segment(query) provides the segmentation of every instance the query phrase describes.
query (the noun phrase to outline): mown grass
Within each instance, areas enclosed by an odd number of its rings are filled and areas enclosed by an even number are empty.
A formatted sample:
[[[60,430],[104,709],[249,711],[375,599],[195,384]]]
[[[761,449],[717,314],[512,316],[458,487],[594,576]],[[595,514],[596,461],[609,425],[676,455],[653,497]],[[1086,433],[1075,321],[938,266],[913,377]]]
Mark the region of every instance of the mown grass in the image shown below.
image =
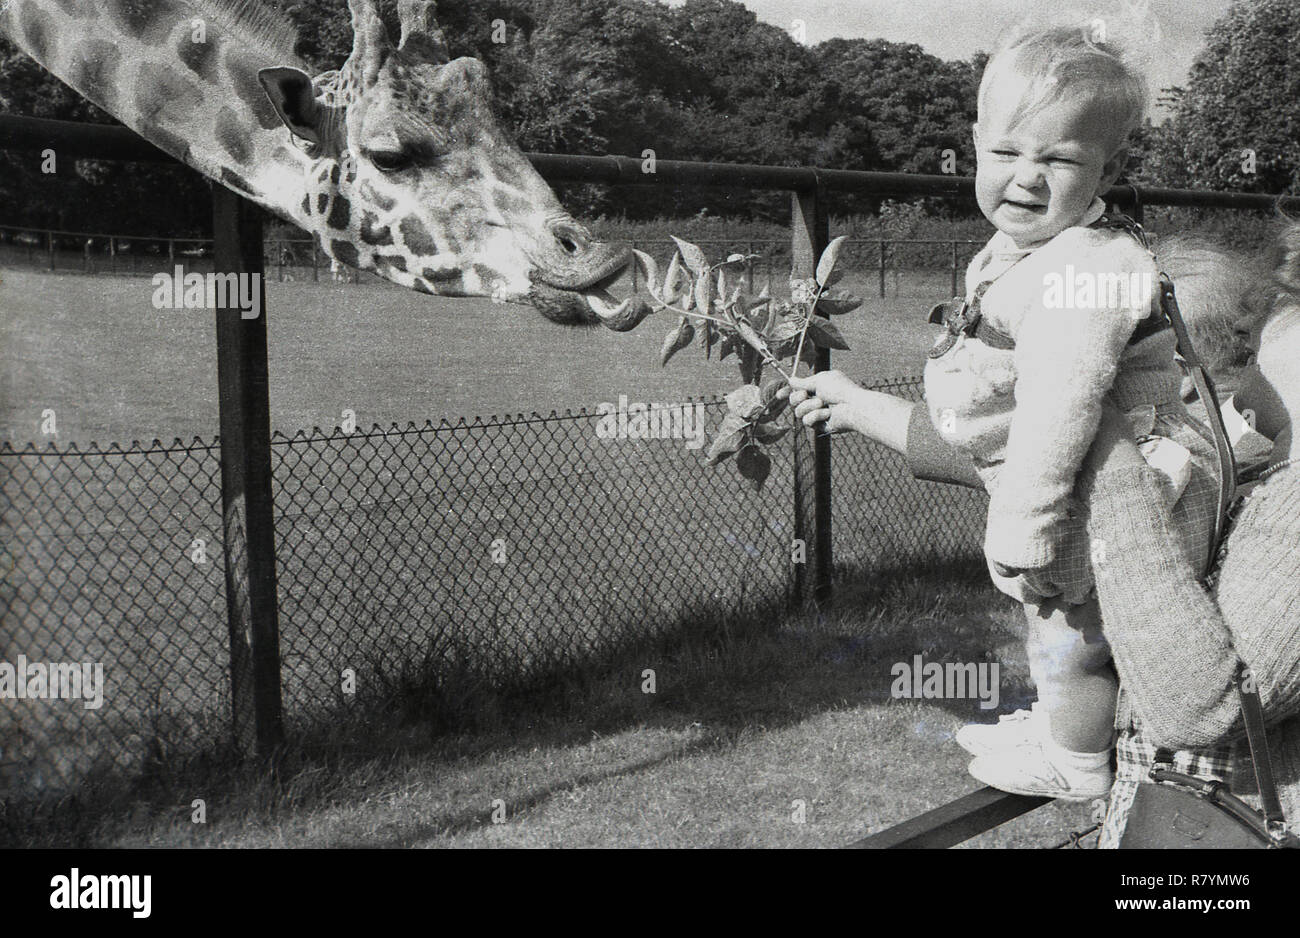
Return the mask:
[[[275,770],[215,750],[188,765],[164,767],[129,791],[82,792],[78,800],[46,804],[38,814],[4,814],[3,839],[9,845],[306,847],[517,846],[785,847],[842,845],[976,788],[950,735],[963,721],[992,719],[973,702],[892,700],[890,665],[922,652],[928,660],[1002,660],[1002,710],[1023,703],[1027,690],[1017,607],[989,587],[975,564],[962,570],[885,570],[861,580],[847,570],[835,606],[818,612],[784,612],[768,607],[683,621],[677,630],[621,650],[591,669],[556,671],[515,687],[492,686],[466,674],[429,682],[418,668],[390,673],[355,699],[298,725]],[[977,846],[1045,846],[1086,825],[1087,807],[1050,806],[978,839]],[[195,798],[206,804],[206,824],[191,822]],[[657,693],[642,693],[645,669],[654,669]],[[804,823],[793,819],[802,801]]]
[[[280,570],[293,746],[274,777],[235,762],[217,738],[226,717],[219,556],[215,549],[196,595],[185,547],[199,530],[215,545],[220,513],[194,521],[181,504],[159,500],[161,542],[136,543],[153,515],[106,519],[95,549],[63,553],[73,577],[60,642],[92,635],[113,656],[133,647],[131,671],[157,684],[158,712],[122,723],[146,753],[134,780],[91,770],[77,792],[40,805],[7,803],[4,837],[19,843],[241,842],[473,843],[501,837],[499,824],[479,830],[485,792],[499,789],[506,804],[555,811],[558,792],[613,785],[620,808],[599,827],[562,819],[518,842],[675,842],[695,828],[700,843],[802,843],[727,813],[770,796],[751,782],[774,765],[801,766],[824,744],[850,761],[835,768],[841,821],[817,829],[827,842],[938,803],[971,787],[951,748],[921,729],[932,706],[882,700],[862,671],[920,651],[915,605],[963,592],[943,572],[888,568],[889,518],[903,519],[912,542],[943,531],[931,497],[912,492],[900,503],[901,469],[868,463],[835,473],[847,496],[837,501],[838,555],[872,580],[857,610],[814,622],[767,607],[736,605],[736,570],[714,598],[690,563],[672,585],[701,601],[654,610],[654,629],[621,631],[583,666],[534,670],[523,685],[488,682],[457,645],[430,668],[418,642],[431,623],[380,655],[391,623],[412,618],[411,604],[462,589],[443,567],[455,559],[453,537],[485,537],[501,523],[499,506],[467,523],[459,510],[406,517],[397,529],[378,504],[364,510],[368,527],[350,529],[336,505],[319,521],[285,518],[283,532],[366,560],[341,572],[367,595],[348,599],[348,662],[320,656],[319,610],[332,609],[323,585],[340,571],[308,549],[290,577]],[[502,412],[614,399],[674,401],[735,385],[730,369],[685,357],[662,372],[653,367],[662,331],[566,333],[524,312],[468,301],[416,302],[400,291],[301,283],[270,288],[273,427],[333,426],[342,407],[356,409],[359,423],[488,410],[474,405],[497,401]],[[211,322],[198,315],[152,310],[138,280],[6,273],[4,289],[4,424],[18,443],[30,438],[45,406],[59,412],[60,442],[185,435],[216,423]],[[856,353],[836,353],[837,365],[862,376],[912,373],[928,341],[924,324],[889,301],[869,305],[843,325]],[[725,520],[728,477],[709,472],[713,501],[705,513],[688,503],[675,510],[712,532],[695,549],[739,551],[759,542]],[[617,539],[632,537],[674,504],[673,479],[708,472],[692,464],[661,477],[639,516],[610,515]],[[341,663],[360,665],[363,697],[345,708],[333,694],[308,693],[293,707],[304,674],[334,678]],[[533,524],[564,515],[581,472],[567,466],[542,502],[507,498]],[[131,615],[104,604],[103,587],[146,553],[164,559],[163,589],[143,572],[126,594]],[[205,621],[204,670],[185,670],[192,656],[171,612],[155,620],[144,614],[154,601]],[[611,548],[598,538],[568,546],[574,577]],[[207,700],[190,727],[168,716],[168,697],[177,693]],[[692,772],[720,780],[696,805],[664,802],[693,789]],[[637,679],[647,660],[662,662],[659,694],[641,695]],[[54,492],[40,523],[82,510]],[[209,800],[209,826],[190,826],[188,805],[196,796]],[[892,634],[907,647],[888,659],[868,650]],[[381,817],[401,791],[413,821]],[[529,596],[507,581],[511,607],[527,617]],[[653,802],[660,814],[639,827],[625,815]],[[554,566],[540,541],[526,560],[544,570]],[[915,584],[911,598],[888,593],[894,582]],[[313,820],[319,811],[342,818],[337,825]],[[84,749],[75,734],[66,742],[74,758]],[[167,677],[177,667],[197,688]],[[85,578],[87,557],[104,582]],[[648,496],[631,475],[622,484]],[[914,285],[917,295],[945,291]]]

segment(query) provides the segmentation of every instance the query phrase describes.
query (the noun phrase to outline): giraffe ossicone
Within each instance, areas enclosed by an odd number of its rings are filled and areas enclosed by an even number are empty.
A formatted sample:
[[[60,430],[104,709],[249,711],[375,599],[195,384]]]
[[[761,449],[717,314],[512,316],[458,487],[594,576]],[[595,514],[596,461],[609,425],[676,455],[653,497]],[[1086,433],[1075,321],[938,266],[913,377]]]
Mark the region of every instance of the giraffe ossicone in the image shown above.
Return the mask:
[[[495,119],[485,67],[475,58],[450,59],[432,0],[399,0],[400,39],[393,43],[372,0],[348,0],[354,36],[352,53],[340,69],[312,77],[293,51],[294,31],[289,22],[253,0],[12,0],[0,13],[0,32],[67,84],[166,152],[312,233],[328,257],[420,292],[529,303],[555,322],[633,328],[651,309],[635,297],[620,302],[608,291],[633,261],[628,245],[598,242],[568,212]]]

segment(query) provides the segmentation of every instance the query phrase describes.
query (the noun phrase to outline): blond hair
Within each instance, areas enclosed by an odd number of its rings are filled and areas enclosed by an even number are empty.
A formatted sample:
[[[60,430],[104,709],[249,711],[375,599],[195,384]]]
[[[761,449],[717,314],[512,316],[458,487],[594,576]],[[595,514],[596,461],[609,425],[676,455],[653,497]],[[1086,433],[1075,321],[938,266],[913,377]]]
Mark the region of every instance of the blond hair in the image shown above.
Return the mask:
[[[1149,91],[1146,77],[1127,60],[1126,56],[1116,44],[1093,39],[1091,27],[1057,26],[1018,34],[1005,43],[988,61],[980,84],[977,101],[981,120],[992,84],[1006,75],[1023,79],[1027,86],[1019,104],[1019,118],[1023,119],[1052,104],[1073,97],[1085,96],[1105,109],[1115,130],[1116,151],[1142,122],[1147,110]]]

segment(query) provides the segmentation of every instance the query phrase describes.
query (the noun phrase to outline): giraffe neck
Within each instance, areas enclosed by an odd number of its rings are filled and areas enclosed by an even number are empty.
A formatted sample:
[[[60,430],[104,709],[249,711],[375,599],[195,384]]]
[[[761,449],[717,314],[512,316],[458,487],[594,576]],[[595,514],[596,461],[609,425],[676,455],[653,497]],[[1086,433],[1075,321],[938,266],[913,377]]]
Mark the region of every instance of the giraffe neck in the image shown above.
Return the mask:
[[[258,69],[270,66],[304,66],[292,51],[292,28],[253,3],[236,0],[12,0],[0,17],[0,33],[86,98],[172,156],[293,222],[303,223],[305,155],[289,143],[281,123],[257,79]]]

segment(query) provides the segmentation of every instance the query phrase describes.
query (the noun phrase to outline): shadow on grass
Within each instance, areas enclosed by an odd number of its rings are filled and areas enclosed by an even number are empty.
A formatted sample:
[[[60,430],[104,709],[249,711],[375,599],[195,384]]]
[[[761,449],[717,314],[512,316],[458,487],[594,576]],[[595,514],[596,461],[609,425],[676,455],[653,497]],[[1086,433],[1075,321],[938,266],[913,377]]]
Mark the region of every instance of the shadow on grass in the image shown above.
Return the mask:
[[[441,764],[520,751],[568,747],[641,727],[678,731],[684,725],[703,724],[708,733],[647,758],[567,777],[511,796],[511,814],[538,806],[557,795],[610,778],[636,775],[669,761],[731,744],[751,728],[775,729],[804,721],[821,712],[890,701],[891,666],[920,654],[930,661],[995,661],[999,648],[1015,648],[1018,608],[993,590],[977,559],[837,570],[836,600],[827,607],[792,610],[771,602],[729,612],[701,605],[652,637],[592,654],[582,662],[557,662],[506,685],[491,681],[462,660],[457,666],[410,661],[401,671],[378,674],[366,694],[290,721],[290,742],[272,764],[238,758],[228,746],[154,762],[149,773],[130,782],[107,779],[51,803],[6,803],[0,815],[0,840],[8,844],[99,846],[181,815],[176,792],[201,790],[224,802],[222,816],[272,820],[296,812],[351,800],[412,756]],[[365,846],[399,846],[490,824],[492,811],[467,807],[448,811],[400,837]],[[1014,670],[1003,678],[1001,711],[1022,704],[1026,680]],[[978,710],[973,700],[930,701],[969,720],[992,719],[995,712]],[[642,692],[649,670],[654,670],[655,692]],[[201,843],[204,833],[190,834],[190,842]]]

